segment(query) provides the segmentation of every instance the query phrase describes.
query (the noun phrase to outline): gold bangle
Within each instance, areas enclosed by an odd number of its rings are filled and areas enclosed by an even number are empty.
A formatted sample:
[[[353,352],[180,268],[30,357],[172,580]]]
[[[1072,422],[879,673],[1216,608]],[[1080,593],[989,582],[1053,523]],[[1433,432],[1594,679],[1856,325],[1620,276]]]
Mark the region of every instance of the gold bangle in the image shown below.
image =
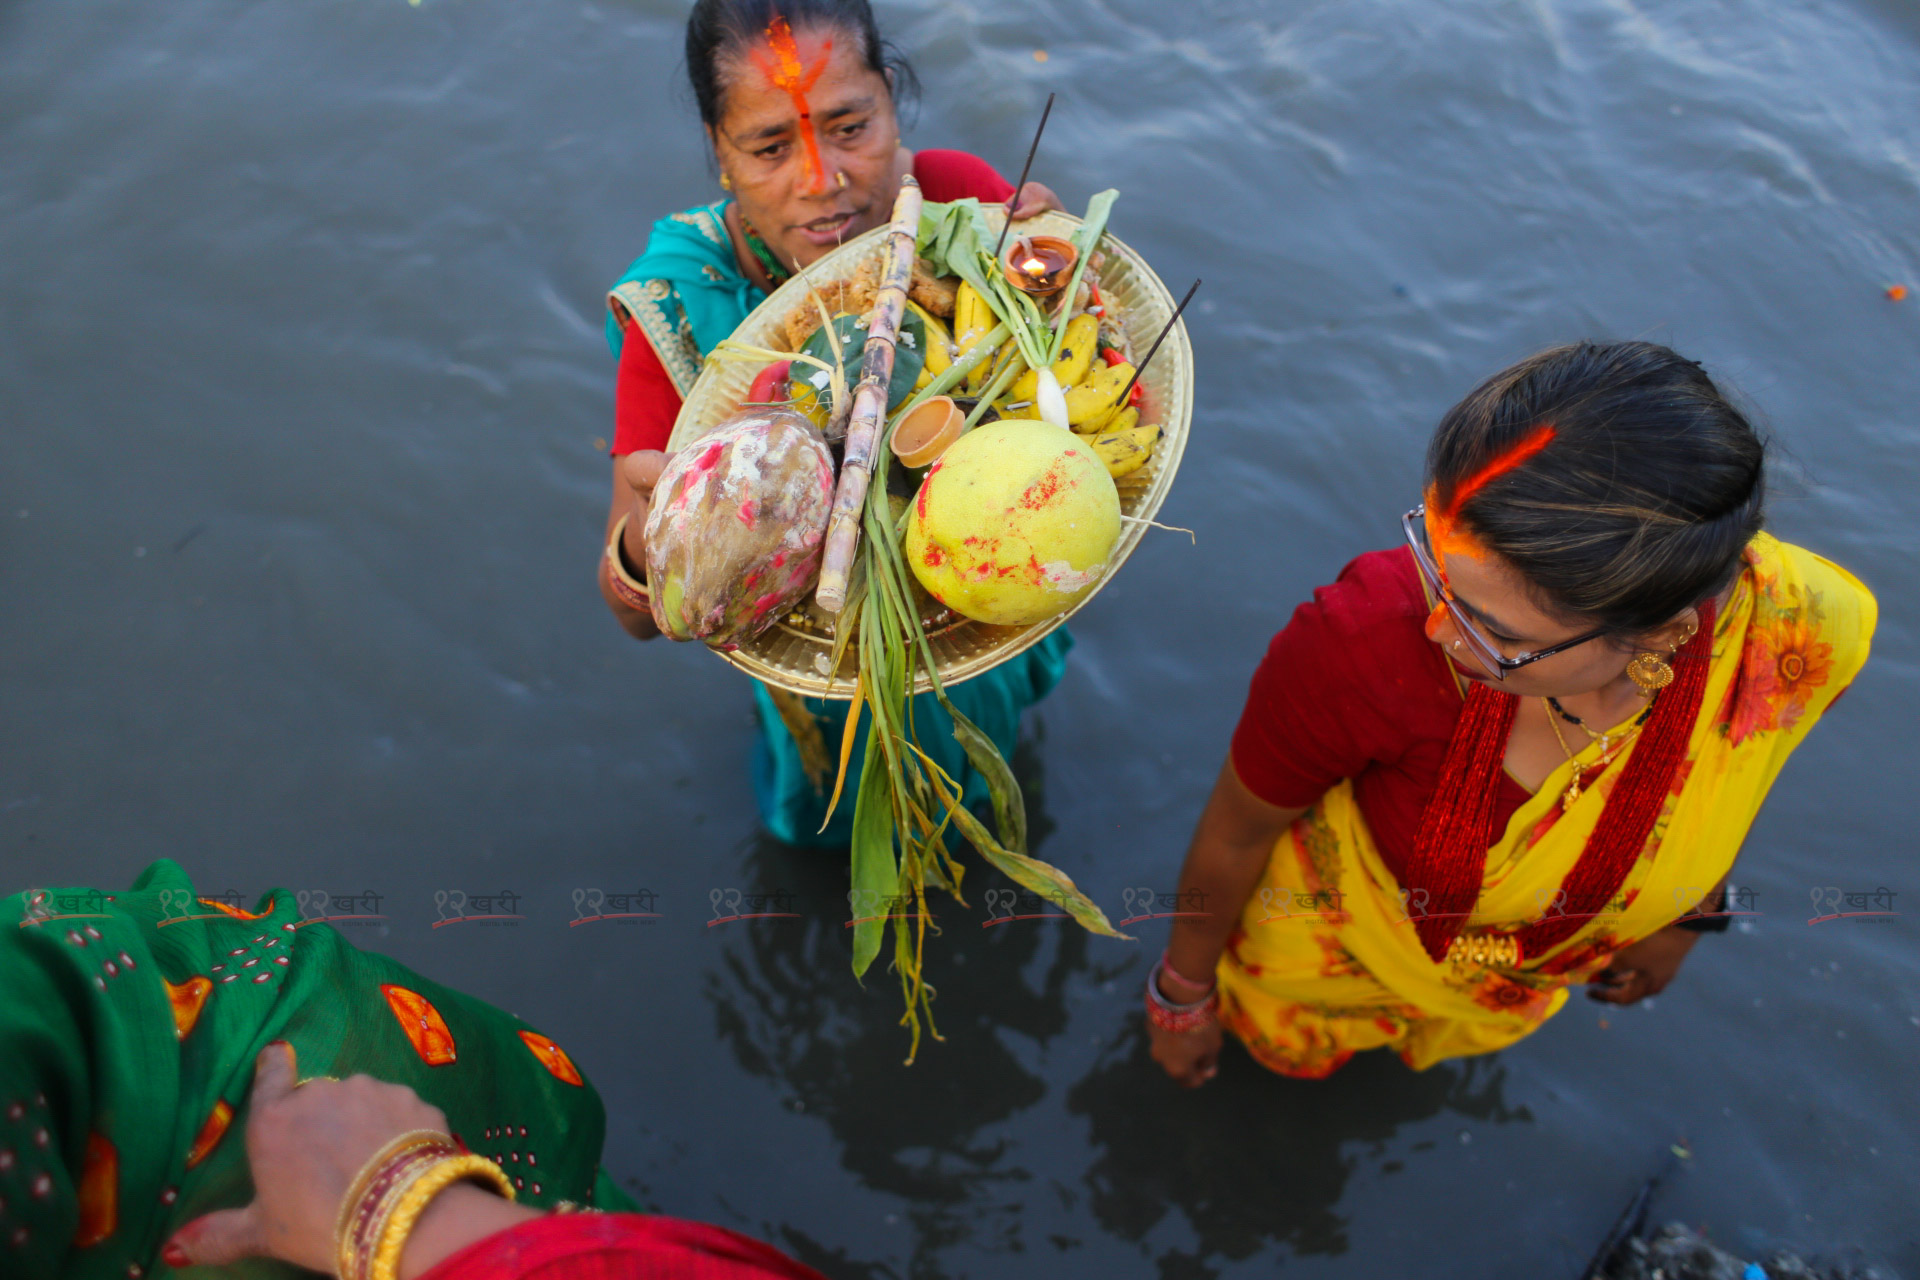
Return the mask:
[[[621,551],[625,530],[629,516],[622,516],[613,529],[606,550],[606,558],[610,568],[609,578],[614,594],[625,604],[641,612],[651,612],[650,590],[646,584],[635,579],[627,570]]]
[[[422,1170],[400,1195],[382,1229],[369,1273],[370,1280],[398,1280],[400,1259],[406,1243],[420,1216],[439,1193],[455,1182],[469,1180],[486,1183],[511,1202],[515,1199],[515,1191],[505,1173],[488,1158],[476,1155],[464,1155],[446,1158]]]
[[[418,1147],[436,1144],[451,1148],[452,1142],[450,1135],[437,1131],[421,1129],[402,1133],[384,1145],[367,1160],[356,1174],[342,1198],[336,1216],[334,1236],[340,1276],[349,1276],[352,1245],[350,1222],[357,1207],[378,1175],[399,1156]]]

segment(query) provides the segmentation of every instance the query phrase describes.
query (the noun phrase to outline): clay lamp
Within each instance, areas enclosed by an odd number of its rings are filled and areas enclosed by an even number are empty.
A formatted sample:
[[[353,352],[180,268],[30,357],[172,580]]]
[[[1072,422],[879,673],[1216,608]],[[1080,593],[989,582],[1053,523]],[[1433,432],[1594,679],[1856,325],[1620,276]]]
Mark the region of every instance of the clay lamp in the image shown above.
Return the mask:
[[[950,397],[942,395],[930,398],[907,414],[891,434],[890,447],[902,465],[915,470],[931,466],[965,430],[965,416]]]
[[[1016,239],[1003,258],[1003,269],[1007,279],[1015,288],[1034,297],[1050,297],[1065,288],[1077,259],[1077,249],[1069,240],[1053,236],[1033,236]]]

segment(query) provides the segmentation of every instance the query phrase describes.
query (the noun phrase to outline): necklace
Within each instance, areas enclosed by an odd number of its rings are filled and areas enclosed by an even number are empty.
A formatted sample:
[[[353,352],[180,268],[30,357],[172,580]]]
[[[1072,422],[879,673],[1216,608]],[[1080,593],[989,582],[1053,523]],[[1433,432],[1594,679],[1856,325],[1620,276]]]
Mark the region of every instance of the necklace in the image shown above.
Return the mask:
[[[781,264],[764,240],[742,212],[740,216],[740,225],[743,238],[749,250],[759,262],[770,280],[776,287],[792,276],[791,270]]]
[[[1596,770],[1604,770],[1620,752],[1637,737],[1651,712],[1651,706],[1634,721],[1633,726],[1608,748],[1608,735],[1594,734],[1580,721],[1559,707],[1555,698],[1542,698],[1551,712],[1568,719],[1588,732],[1590,738],[1600,743],[1601,756],[1590,766]],[[1583,777],[1589,767],[1576,761],[1576,753],[1570,748],[1562,734],[1554,714],[1550,714],[1549,723],[1572,768],[1572,776],[1563,795],[1563,809],[1569,809],[1576,803],[1583,791]]]
[[[1599,743],[1604,754],[1607,750],[1611,733],[1597,733],[1589,727],[1582,718],[1565,710],[1556,697],[1549,696],[1544,699],[1551,711],[1561,718],[1581,729],[1586,734],[1590,741]],[[1633,721],[1633,729],[1643,726],[1653,712],[1653,702],[1650,698],[1648,705]],[[1621,741],[1626,741],[1624,734]]]

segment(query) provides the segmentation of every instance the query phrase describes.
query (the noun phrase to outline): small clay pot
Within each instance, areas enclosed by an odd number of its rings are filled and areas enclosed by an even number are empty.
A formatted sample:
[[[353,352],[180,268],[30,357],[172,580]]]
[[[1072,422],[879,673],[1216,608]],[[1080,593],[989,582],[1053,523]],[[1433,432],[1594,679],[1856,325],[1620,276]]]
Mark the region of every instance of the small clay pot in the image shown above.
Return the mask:
[[[931,398],[912,410],[895,429],[891,437],[890,447],[902,464],[911,469],[920,469],[931,465],[965,431],[965,416],[951,398],[943,395]]]

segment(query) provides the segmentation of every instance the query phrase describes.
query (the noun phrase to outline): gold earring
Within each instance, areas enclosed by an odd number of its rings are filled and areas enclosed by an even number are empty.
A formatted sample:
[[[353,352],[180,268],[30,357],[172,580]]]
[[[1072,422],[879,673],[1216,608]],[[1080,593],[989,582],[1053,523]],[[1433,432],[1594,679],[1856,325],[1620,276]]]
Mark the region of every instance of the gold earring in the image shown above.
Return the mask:
[[[1637,654],[1627,665],[1626,673],[1643,695],[1649,697],[1671,684],[1675,677],[1672,666],[1659,655],[1650,651]]]
[[[723,170],[719,179],[721,187],[725,190],[731,191],[733,186],[730,176]]]

